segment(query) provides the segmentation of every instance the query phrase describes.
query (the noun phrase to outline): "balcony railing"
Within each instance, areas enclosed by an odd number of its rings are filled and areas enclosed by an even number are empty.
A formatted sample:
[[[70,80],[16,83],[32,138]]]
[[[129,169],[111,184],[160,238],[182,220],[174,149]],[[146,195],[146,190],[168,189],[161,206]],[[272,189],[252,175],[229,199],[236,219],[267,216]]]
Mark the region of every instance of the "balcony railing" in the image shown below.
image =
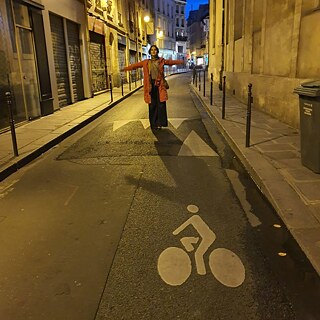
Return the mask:
[[[176,37],[176,41],[187,41],[188,39],[188,37],[186,36],[177,35]]]

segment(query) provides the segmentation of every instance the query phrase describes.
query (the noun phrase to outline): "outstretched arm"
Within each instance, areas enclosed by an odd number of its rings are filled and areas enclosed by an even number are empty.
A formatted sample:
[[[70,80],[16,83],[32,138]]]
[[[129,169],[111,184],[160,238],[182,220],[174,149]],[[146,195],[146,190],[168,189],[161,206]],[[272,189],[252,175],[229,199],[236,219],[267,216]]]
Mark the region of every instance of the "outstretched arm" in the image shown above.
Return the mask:
[[[183,60],[165,60],[164,63],[166,65],[172,65],[183,64],[186,62]]]
[[[140,62],[128,65],[128,66],[123,68],[122,70],[124,71],[128,71],[135,70],[135,69],[143,67],[143,63],[141,60]]]

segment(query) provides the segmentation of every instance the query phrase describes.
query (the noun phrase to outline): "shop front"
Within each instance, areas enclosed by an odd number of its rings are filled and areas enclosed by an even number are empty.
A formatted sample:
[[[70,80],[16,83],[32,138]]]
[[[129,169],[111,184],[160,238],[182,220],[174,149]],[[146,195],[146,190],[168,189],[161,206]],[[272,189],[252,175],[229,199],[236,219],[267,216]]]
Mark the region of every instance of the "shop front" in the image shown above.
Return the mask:
[[[0,24],[0,92],[1,106],[5,105],[5,92],[10,91],[12,99],[12,107],[15,123],[20,123],[24,121],[31,120],[49,114],[53,112],[53,105],[48,62],[46,51],[46,45],[44,39],[44,31],[42,15],[43,6],[34,2],[24,1],[15,1],[8,0],[0,2],[0,13],[1,17]],[[0,115],[0,129],[6,129],[9,125],[8,118],[8,114],[5,108],[1,108]]]
[[[122,35],[118,34],[118,58],[119,70],[121,70],[127,65],[126,58],[126,37]],[[127,83],[127,78],[126,73],[123,72],[121,75],[123,83]]]
[[[107,76],[106,55],[105,41],[104,30],[104,26],[103,22],[93,17],[88,16],[88,25],[90,36],[90,40],[89,47],[91,67],[92,77],[92,85],[93,93],[95,94],[103,92],[107,89],[107,82],[108,74]]]
[[[129,40],[129,63],[131,64],[136,63],[138,58],[137,55],[137,45],[135,41],[131,40]],[[138,72],[139,71],[135,70],[131,72],[132,80],[133,82],[137,80],[138,78]]]

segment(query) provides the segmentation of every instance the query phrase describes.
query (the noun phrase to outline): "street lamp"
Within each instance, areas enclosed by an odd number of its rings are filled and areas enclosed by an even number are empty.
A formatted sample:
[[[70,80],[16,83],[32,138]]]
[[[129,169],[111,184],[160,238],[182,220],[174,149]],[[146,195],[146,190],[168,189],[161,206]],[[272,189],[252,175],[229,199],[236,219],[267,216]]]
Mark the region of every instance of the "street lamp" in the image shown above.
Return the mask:
[[[151,16],[147,15],[145,16],[144,17],[144,22],[149,23],[150,21],[150,17]]]

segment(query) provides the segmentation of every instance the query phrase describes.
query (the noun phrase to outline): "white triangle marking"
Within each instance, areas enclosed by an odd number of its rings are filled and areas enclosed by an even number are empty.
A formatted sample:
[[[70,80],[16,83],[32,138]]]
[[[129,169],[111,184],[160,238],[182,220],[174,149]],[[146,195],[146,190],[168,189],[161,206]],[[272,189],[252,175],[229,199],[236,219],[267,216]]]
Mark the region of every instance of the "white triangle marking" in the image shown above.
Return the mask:
[[[186,120],[188,120],[188,118],[170,118],[172,119],[168,119],[168,120],[172,125],[175,129],[178,129],[181,124]]]
[[[145,129],[146,129],[150,127],[150,123],[149,119],[139,119],[141,122],[144,128]]]
[[[178,155],[181,156],[219,156],[212,148],[208,146],[208,144],[204,142],[198,134],[193,131],[191,131],[191,132],[185,140],[180,150]]]
[[[115,131],[121,127],[132,121],[133,120],[122,120],[118,121],[114,121],[113,126],[113,131]]]

